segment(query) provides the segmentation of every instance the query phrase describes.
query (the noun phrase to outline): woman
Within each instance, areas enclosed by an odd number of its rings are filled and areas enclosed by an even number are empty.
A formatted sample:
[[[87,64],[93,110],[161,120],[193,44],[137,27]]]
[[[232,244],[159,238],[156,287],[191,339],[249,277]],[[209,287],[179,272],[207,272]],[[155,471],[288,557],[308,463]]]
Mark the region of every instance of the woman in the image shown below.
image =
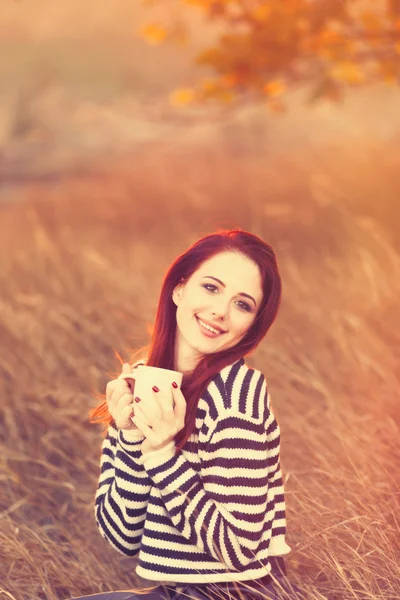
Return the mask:
[[[239,228],[232,230],[220,230],[198,240],[173,262],[164,278],[148,357],[136,363],[179,371],[184,374],[181,387],[172,388],[174,407],[153,387],[159,411],[150,411],[146,404],[133,396],[134,371],[125,363],[122,375],[107,384],[106,400],[90,415],[107,424],[107,435],[102,445],[101,468],[94,508],[99,532],[118,552],[131,557],[138,555],[137,574],[147,579],[164,583],[148,589],[108,592],[81,597],[96,600],[148,600],[226,598],[303,598],[299,589],[288,583],[283,556],[292,550],[285,541],[286,525],[285,501],[280,460],[280,431],[271,406],[264,373],[246,366],[243,356],[251,353],[263,339],[276,318],[281,300],[281,281],[273,248],[259,237]]]

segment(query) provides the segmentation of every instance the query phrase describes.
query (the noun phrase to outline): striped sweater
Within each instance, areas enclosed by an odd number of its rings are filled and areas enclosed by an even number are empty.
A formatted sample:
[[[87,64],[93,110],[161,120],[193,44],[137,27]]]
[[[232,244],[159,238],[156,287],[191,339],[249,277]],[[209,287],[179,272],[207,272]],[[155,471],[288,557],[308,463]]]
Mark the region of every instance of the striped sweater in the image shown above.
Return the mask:
[[[138,556],[136,574],[151,581],[207,583],[256,579],[267,575],[271,569],[268,556],[288,554],[291,550],[285,541],[286,525],[285,499],[280,462],[280,429],[272,410],[265,377],[260,371],[248,367],[243,358],[225,367],[211,380],[198,402],[195,430],[179,453],[175,454],[175,440],[161,449],[142,454],[140,446],[145,437],[137,430],[118,430],[111,424],[102,445],[100,472],[94,507],[96,521],[101,534],[116,551],[128,556]]]

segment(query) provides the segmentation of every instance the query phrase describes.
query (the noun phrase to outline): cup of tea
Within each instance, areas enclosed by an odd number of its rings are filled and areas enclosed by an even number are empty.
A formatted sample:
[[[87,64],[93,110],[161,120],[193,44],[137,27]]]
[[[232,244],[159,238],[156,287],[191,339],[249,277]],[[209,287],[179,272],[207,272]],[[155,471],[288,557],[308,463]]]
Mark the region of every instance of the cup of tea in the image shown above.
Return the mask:
[[[142,403],[150,403],[156,411],[158,407],[156,398],[157,394],[163,394],[163,402],[169,402],[174,407],[173,393],[171,386],[174,381],[180,386],[183,378],[183,374],[177,371],[145,365],[141,365],[136,371],[135,376],[134,397],[139,397]],[[153,386],[158,386],[159,392],[155,393],[152,389]]]

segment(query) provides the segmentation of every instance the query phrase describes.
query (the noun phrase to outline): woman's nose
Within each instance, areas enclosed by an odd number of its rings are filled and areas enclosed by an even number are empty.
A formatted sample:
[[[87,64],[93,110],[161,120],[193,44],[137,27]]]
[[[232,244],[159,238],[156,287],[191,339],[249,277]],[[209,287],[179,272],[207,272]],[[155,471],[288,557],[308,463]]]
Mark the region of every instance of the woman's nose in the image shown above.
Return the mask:
[[[225,303],[221,303],[217,305],[214,305],[211,311],[212,316],[215,318],[221,319],[221,318],[225,321],[227,317],[229,309],[229,305]]]

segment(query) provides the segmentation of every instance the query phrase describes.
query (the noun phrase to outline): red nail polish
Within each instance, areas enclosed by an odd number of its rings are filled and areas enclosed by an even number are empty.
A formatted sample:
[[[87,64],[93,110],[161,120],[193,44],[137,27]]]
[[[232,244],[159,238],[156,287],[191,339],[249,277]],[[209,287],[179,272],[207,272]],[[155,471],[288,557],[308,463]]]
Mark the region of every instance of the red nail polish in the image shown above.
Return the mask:
[[[159,390],[157,386],[153,386],[152,389],[154,392],[158,392]]]
[[[172,386],[175,388],[179,387],[178,386],[176,382],[172,382]]]
[[[135,397],[135,402],[139,403],[141,400],[139,397]]]

